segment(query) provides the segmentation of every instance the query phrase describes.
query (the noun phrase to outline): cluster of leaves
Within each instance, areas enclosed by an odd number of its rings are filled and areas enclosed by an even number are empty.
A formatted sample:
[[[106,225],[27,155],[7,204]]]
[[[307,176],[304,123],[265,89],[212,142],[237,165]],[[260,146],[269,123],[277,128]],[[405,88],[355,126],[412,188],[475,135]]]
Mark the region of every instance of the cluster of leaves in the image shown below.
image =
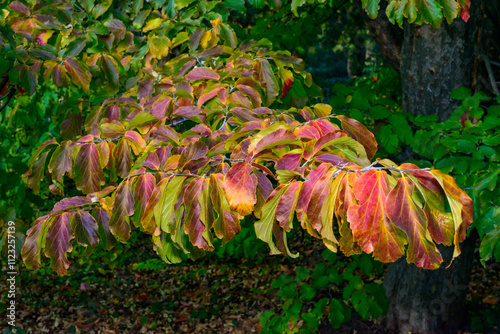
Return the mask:
[[[466,22],[470,17],[470,12],[471,0],[427,0],[423,1],[417,0],[386,0],[388,4],[386,10],[386,15],[393,24],[398,23],[401,27],[405,18],[411,23],[415,23],[419,24],[426,23],[438,28],[441,24],[444,17],[450,24],[458,15]],[[361,0],[362,6],[370,17],[374,19],[377,17],[380,7],[381,0]],[[291,4],[291,9],[298,17],[297,9],[305,4],[306,0],[293,0]],[[323,0],[316,0],[320,3],[326,2]],[[312,1],[307,1],[309,3]]]
[[[337,329],[344,323],[348,322],[351,317],[351,307],[365,320],[378,318],[387,312],[388,302],[383,286],[377,282],[365,283],[360,277],[362,273],[369,276],[375,272],[379,274],[383,273],[383,265],[364,254],[353,256],[351,262],[347,263],[338,260],[336,254],[327,249],[321,254],[325,261],[318,264],[312,271],[305,267],[300,266],[296,268],[295,278],[289,275],[284,274],[273,281],[272,287],[278,290],[278,295],[284,302],[282,309],[284,314],[278,315],[271,311],[264,312],[260,319],[263,333],[317,333],[322,319],[327,317],[333,328]]]
[[[463,87],[452,92],[452,98],[462,101],[462,105],[453,112],[448,120],[438,123],[438,116],[414,116],[403,111],[397,94],[382,96],[378,93],[380,84],[387,88],[386,80],[391,80],[389,73],[381,73],[379,81],[374,83],[369,80],[360,80],[354,85],[336,84],[333,89],[335,96],[329,101],[335,111],[363,122],[373,128],[376,137],[382,146],[378,154],[405,154],[405,147],[409,147],[419,160],[414,162],[422,166],[433,166],[454,176],[458,185],[466,190],[474,201],[474,225],[482,240],[480,252],[482,264],[494,257],[498,260],[500,256],[500,235],[498,222],[500,219],[498,177],[500,173],[500,134],[498,130],[500,123],[499,105],[481,92],[471,94],[469,90]],[[392,91],[388,89],[385,93]]]
[[[458,185],[466,189],[474,201],[474,226],[477,230],[482,240],[480,247],[481,262],[484,263],[493,257],[500,262],[500,189],[498,185],[498,176],[500,172],[500,106],[496,101],[492,103],[490,98],[479,92],[472,95],[467,88],[458,88],[452,94],[452,98],[462,101],[462,105],[453,112],[449,120],[437,124],[435,119],[423,118],[416,118],[414,122],[418,127],[412,147],[414,151],[430,160],[439,168],[447,173],[453,174]]]
[[[27,267],[39,269],[43,252],[57,273],[65,274],[69,265],[66,254],[72,250],[72,240],[91,249],[102,240],[109,249],[117,241],[127,241],[134,226],[152,235],[154,247],[165,262],[180,262],[183,252],[193,259],[213,249],[213,239],[228,241],[239,232],[241,219],[252,214],[258,219],[254,226],[257,237],[268,243],[272,254],[282,253],[295,256],[288,248],[286,238],[296,214],[303,229],[334,251],[339,248],[348,255],[366,251],[382,262],[392,262],[406,254],[408,261],[425,268],[437,268],[443,260],[435,244],[455,245],[455,257],[472,219],[472,202],[451,177],[437,170],[420,169],[412,164],[397,165],[387,159],[372,161],[378,147],[374,135],[356,120],[331,114],[331,105],[303,106],[311,99],[306,89],[313,86],[310,74],[303,72],[303,62],[284,51],[271,51],[269,40],[251,41],[238,45],[234,31],[225,23],[227,8],[219,2],[166,1],[134,2],[60,2],[47,4],[12,2],[6,20],[12,29],[5,36],[7,54],[15,60],[9,74],[10,83],[19,93],[36,94],[38,85],[50,83],[65,89],[64,102],[74,106],[61,127],[60,139],[47,140],[32,153],[24,180],[37,193],[45,176],[52,194],[63,196],[69,180],[84,196],[67,197],[58,202],[50,213],[38,218],[28,233],[22,254]]]

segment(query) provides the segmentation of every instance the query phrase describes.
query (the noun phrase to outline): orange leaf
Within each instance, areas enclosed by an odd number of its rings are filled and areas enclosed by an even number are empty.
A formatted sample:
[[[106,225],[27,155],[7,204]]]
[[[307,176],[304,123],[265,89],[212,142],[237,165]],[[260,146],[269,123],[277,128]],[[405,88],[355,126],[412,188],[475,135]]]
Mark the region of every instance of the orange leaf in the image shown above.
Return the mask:
[[[397,184],[389,193],[386,200],[386,207],[387,213],[394,224],[405,232],[408,238],[407,263],[414,263],[419,267],[427,269],[438,269],[443,260],[427,229],[427,220],[424,211],[412,200],[415,184],[407,177],[403,177],[397,180]]]
[[[257,177],[251,173],[253,168],[250,164],[243,162],[237,162],[230,168],[228,174],[224,176],[223,187],[230,205],[230,208],[245,216],[251,214],[257,201],[256,193],[257,183]]]
[[[353,192],[359,204],[353,204],[348,208],[347,215],[353,233],[354,239],[366,253],[372,253],[376,259],[382,262],[393,262],[404,255],[404,244],[406,244],[406,239],[404,233],[397,228],[390,220],[386,212],[386,199],[389,192],[389,183],[388,174],[383,171],[370,170],[362,175],[356,182],[353,187]]]

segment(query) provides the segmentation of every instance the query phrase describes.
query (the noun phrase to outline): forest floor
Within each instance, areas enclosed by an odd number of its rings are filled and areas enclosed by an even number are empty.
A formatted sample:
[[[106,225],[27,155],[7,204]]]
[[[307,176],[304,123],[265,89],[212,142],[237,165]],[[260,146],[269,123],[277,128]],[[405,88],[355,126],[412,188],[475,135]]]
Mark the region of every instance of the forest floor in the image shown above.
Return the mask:
[[[79,261],[74,258],[68,276],[60,277],[44,268],[33,273],[24,269],[17,284],[17,322],[19,326],[17,333],[254,333],[260,331],[259,315],[266,311],[281,312],[282,301],[277,297],[276,289],[271,288],[272,281],[284,273],[292,275],[298,265],[314,268],[319,261],[325,261],[319,255],[324,247],[317,243],[311,244],[307,255],[300,262],[279,256],[258,255],[253,259],[230,257],[219,258],[214,256],[207,260],[190,261],[180,265],[165,265],[156,261],[156,257],[148,242],[141,241],[132,250],[124,247],[124,253],[116,255],[116,260],[103,258],[114,253],[100,253],[102,261],[91,260]],[[484,332],[489,333],[500,333],[500,263],[493,263],[485,268],[476,260],[467,297],[467,324],[462,333]],[[320,332],[349,333],[387,333],[376,321],[365,321],[353,311],[352,320],[333,332],[325,320],[320,328]],[[0,313],[5,314],[6,292],[5,279],[0,280]],[[0,328],[4,328],[4,316],[2,316]],[[1,333],[11,333],[8,329]]]

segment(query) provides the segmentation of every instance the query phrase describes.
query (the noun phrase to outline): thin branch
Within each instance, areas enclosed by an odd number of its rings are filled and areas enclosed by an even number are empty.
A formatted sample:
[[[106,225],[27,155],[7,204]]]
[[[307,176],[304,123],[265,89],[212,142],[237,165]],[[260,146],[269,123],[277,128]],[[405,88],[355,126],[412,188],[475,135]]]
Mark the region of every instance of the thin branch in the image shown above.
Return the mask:
[[[189,120],[188,118],[184,118],[184,119],[177,121],[167,125],[165,126],[171,126],[169,127],[177,125]]]
[[[114,142],[118,141],[123,137],[117,137],[119,138],[107,139],[103,139],[99,138],[91,141],[81,142],[82,143],[93,143],[110,142]]]
[[[1,111],[7,106],[14,95],[14,89],[11,89],[7,95],[6,94],[7,98],[7,99],[4,103],[0,108],[0,112]]]
[[[486,69],[488,73],[488,78],[489,76],[490,83],[495,94],[498,96],[500,95],[500,91],[498,88],[491,65],[491,63],[487,55],[482,54],[481,56],[485,64]]]
[[[65,209],[59,210],[46,216],[45,220],[46,219],[47,219],[60,214],[69,212],[84,211],[89,211],[95,208],[96,207],[101,207],[100,203],[98,202],[93,202],[89,203],[85,203],[79,206],[74,206],[67,210]],[[91,207],[88,206],[92,205],[91,206]]]
[[[146,172],[140,173],[125,177],[124,180],[126,180],[139,176],[148,174],[152,174],[163,173],[169,176],[178,176],[197,177],[205,177],[205,176],[194,174],[188,174],[169,172],[157,171],[153,171],[151,172]]]
[[[222,124],[219,128],[218,130],[221,130],[223,127],[227,122],[228,110],[228,106],[226,106],[226,111],[223,123]]]
[[[225,157],[221,157],[223,158],[214,158],[211,160],[221,160],[221,162],[227,161],[234,162],[241,162],[246,160],[244,159],[232,159]]]

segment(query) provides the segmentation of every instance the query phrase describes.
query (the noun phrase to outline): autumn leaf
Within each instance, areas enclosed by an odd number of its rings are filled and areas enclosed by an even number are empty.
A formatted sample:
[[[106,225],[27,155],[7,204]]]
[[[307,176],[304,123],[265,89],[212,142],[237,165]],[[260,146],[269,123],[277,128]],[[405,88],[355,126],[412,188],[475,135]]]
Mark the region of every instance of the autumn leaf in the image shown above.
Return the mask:
[[[79,86],[88,94],[89,92],[91,77],[91,73],[82,62],[73,57],[69,57],[64,60],[63,64],[65,69],[68,74],[72,79],[75,84]]]
[[[406,253],[407,263],[414,263],[419,267],[427,269],[438,269],[443,260],[442,257],[431,237],[427,229],[427,220],[424,212],[413,200],[415,186],[409,177],[402,177],[397,180],[397,185],[388,193],[385,203],[387,214],[394,224],[405,232],[408,240],[408,248]]]
[[[21,252],[21,255],[26,266],[30,269],[37,269],[41,268],[41,252],[46,235],[48,226],[47,221],[51,218],[48,214],[44,216],[40,217],[35,221],[33,225],[26,233],[27,236]]]
[[[280,254],[281,252],[278,248],[273,240],[273,231],[276,227],[279,228],[279,226],[276,222],[276,210],[279,200],[288,187],[283,185],[275,189],[269,198],[264,206],[263,211],[262,218],[254,224],[256,234],[258,238],[264,241],[269,245],[270,249],[270,254],[273,255]],[[283,240],[282,241],[283,245],[286,245],[286,237],[282,236]],[[297,257],[298,255],[288,254],[293,257]],[[287,247],[284,253],[287,253]]]
[[[113,202],[113,213],[110,218],[109,223],[110,230],[117,239],[121,241],[125,241],[129,239],[131,230],[129,221],[131,220],[128,218],[134,214],[134,202],[132,194],[130,188],[130,180],[124,180],[118,187],[115,194]]]
[[[79,149],[74,162],[74,178],[77,188],[86,194],[100,190],[101,186],[105,184],[105,177],[103,171],[103,166],[100,160],[100,155],[96,145],[92,143],[87,143],[82,145]]]
[[[390,183],[388,174],[383,171],[370,170],[359,177],[353,187],[353,192],[359,204],[351,204],[347,211],[347,216],[355,240],[365,253],[372,253],[376,259],[382,262],[393,262],[404,255],[404,246],[406,243],[406,238],[403,232],[393,224],[387,214],[386,207],[387,199],[390,189]]]
[[[377,151],[377,145],[378,147],[374,134],[368,130],[367,130],[365,126],[356,120],[348,118],[342,115],[337,116],[337,118],[340,119],[343,130],[347,132],[350,136],[361,144],[362,144],[365,149],[368,159],[371,161]]]
[[[193,245],[206,250],[213,250],[210,239],[207,234],[210,228],[209,221],[206,220],[203,213],[204,210],[208,210],[212,209],[208,206],[206,188],[208,185],[209,180],[204,178],[196,178],[188,184],[185,190],[183,200],[186,212],[184,228],[185,233],[189,236],[189,240]]]
[[[259,75],[261,82],[264,86],[266,90],[266,105],[269,106],[275,99],[278,95],[279,87],[278,82],[274,73],[268,61],[264,59],[258,62],[258,67]]]
[[[473,204],[471,198],[459,187],[451,176],[445,174],[438,170],[431,170],[430,173],[432,173],[444,190],[446,194],[448,202],[451,208],[454,225],[455,234],[454,235],[454,242],[455,248],[453,258],[454,258],[460,254],[459,244],[465,239],[467,230],[473,220]]]
[[[209,68],[205,67],[196,67],[188,73],[185,77],[186,79],[191,81],[207,79],[214,80],[219,80],[220,77],[216,72]]]
[[[215,212],[217,213],[217,217],[213,223],[215,233],[218,238],[223,239],[223,244],[227,243],[230,240],[241,230],[240,221],[240,216],[235,212],[230,209],[230,206],[223,189],[223,182],[224,176],[221,174],[210,174],[210,189],[211,187],[210,197],[214,207]]]
[[[63,178],[65,174],[72,175],[72,157],[71,159],[72,150],[76,143],[69,141],[65,141],[60,144],[56,149],[53,154],[48,165],[48,170],[52,175],[53,179],[59,182],[63,183]]]
[[[70,221],[72,213],[65,212],[49,218],[47,221],[48,225],[46,234],[45,247],[45,255],[51,259],[51,267],[60,275],[65,275],[70,264],[65,254],[73,249],[69,242],[74,238],[74,234],[70,226]]]
[[[256,176],[252,174],[252,166],[245,162],[236,162],[229,170],[228,174],[224,176],[223,187],[231,209],[237,211],[240,215],[244,216],[248,215],[252,212],[257,200],[256,196],[257,178]]]
[[[98,226],[96,220],[87,211],[83,210],[79,210],[71,214],[70,223],[71,229],[73,230],[77,241],[80,245],[95,247],[99,242]]]

